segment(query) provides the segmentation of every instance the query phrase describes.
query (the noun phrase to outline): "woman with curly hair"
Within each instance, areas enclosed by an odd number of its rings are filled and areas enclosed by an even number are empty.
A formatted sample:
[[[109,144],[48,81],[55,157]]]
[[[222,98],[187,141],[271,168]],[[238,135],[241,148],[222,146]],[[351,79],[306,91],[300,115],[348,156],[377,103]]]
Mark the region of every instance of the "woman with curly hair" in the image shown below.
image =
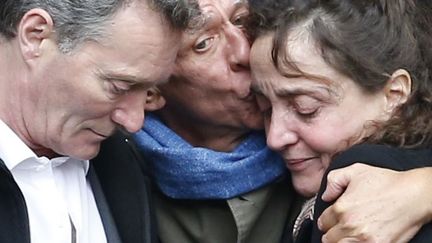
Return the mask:
[[[297,242],[321,242],[322,233],[318,229],[315,219],[330,205],[321,200],[320,184],[327,171],[359,162],[400,171],[432,165],[432,76],[430,42],[430,5],[422,1],[406,0],[324,0],[320,1],[276,1],[262,6],[259,13],[252,18],[255,28],[251,34],[255,39],[251,52],[251,66],[254,79],[253,88],[258,93],[260,110],[265,114],[267,141],[270,148],[280,153],[290,171],[295,190],[307,199],[292,229],[292,241]],[[410,232],[403,241],[421,242],[432,238],[432,227],[428,223],[418,233]],[[279,11],[268,11],[273,7]],[[357,239],[366,240],[357,235]]]

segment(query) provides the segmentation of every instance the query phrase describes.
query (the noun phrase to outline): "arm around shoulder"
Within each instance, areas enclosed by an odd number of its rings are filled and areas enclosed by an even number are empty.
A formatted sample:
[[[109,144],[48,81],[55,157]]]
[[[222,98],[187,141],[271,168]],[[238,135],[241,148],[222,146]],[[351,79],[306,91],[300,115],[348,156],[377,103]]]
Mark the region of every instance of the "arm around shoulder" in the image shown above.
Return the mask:
[[[321,198],[325,201],[331,201],[337,199],[334,203],[328,206],[322,213],[318,220],[319,227],[324,233],[323,242],[337,242],[342,239],[372,240],[374,242],[405,242],[412,238],[423,225],[431,221],[432,217],[432,167],[418,168],[400,172],[388,169],[380,168],[362,164],[355,164],[348,167],[331,171],[328,176],[327,188]]]

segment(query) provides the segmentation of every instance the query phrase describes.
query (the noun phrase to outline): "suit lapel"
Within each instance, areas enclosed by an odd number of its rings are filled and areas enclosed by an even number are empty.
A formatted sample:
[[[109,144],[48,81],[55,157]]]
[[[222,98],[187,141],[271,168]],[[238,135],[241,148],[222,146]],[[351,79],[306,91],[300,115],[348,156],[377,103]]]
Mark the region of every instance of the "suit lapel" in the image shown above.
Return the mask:
[[[109,208],[104,194],[96,174],[95,174],[93,166],[90,163],[90,167],[88,172],[87,177],[90,183],[101,218],[104,228],[107,239],[107,243],[120,243],[122,242],[118,233],[118,231]]]
[[[155,224],[153,221],[149,193],[148,182],[141,169],[138,161],[140,157],[128,142],[130,138],[126,138],[123,134],[118,134],[106,140],[102,145],[100,153],[95,159],[91,161],[111,211],[121,239],[126,243],[149,243],[156,242]]]

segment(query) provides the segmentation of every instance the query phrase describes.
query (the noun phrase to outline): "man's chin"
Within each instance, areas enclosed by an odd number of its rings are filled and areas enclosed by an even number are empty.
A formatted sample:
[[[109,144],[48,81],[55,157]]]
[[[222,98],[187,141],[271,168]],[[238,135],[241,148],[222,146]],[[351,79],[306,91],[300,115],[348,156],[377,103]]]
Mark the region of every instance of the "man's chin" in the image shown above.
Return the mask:
[[[65,155],[67,156],[74,157],[72,158],[83,160],[88,160],[92,159],[98,155],[100,148],[100,143],[96,144],[86,145],[82,145],[84,149],[72,151],[69,154],[71,155]]]

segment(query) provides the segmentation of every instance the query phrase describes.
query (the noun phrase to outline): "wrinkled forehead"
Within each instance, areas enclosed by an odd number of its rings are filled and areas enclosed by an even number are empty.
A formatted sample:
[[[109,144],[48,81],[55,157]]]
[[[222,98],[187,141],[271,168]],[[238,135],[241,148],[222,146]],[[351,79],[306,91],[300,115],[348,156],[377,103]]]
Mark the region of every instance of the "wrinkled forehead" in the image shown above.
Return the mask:
[[[191,47],[191,43],[195,41],[197,37],[210,32],[214,31],[218,31],[224,23],[230,19],[232,14],[237,13],[237,11],[248,11],[248,1],[244,0],[200,0],[199,2],[202,14],[198,17],[197,21],[198,23],[196,28],[189,29],[183,32],[182,37],[181,45],[180,56],[185,54],[189,52]]]
[[[271,55],[272,46],[274,34],[269,32],[268,34],[261,36],[254,41],[251,48],[250,55],[250,63],[252,78],[252,88],[257,91],[262,89],[263,81],[269,78],[277,73],[276,67],[273,63]]]
[[[271,52],[273,44],[274,32],[271,32],[256,38],[251,47],[250,58],[250,62],[251,66],[255,66],[260,64],[263,62],[267,62],[271,60]]]
[[[212,14],[213,11],[219,11],[220,14],[224,15],[228,15],[233,11],[239,8],[243,7],[247,8],[248,6],[248,1],[244,0],[200,0],[199,3],[201,9],[204,17],[209,16],[207,15]]]
[[[251,49],[250,60],[252,75],[254,78],[254,82],[258,80],[263,80],[271,76],[278,76],[280,75],[289,78],[302,76],[314,79],[318,78],[324,80],[328,78],[322,78],[323,76],[334,75],[334,70],[328,66],[322,57],[321,53],[316,45],[316,42],[310,38],[308,34],[291,32],[292,33],[287,33],[287,38],[282,47],[281,45],[277,56],[273,57],[275,32],[270,32],[257,38],[253,44]],[[275,62],[274,58],[277,58],[277,67]]]
[[[209,4],[211,4],[225,6],[231,5],[232,6],[236,6],[241,4],[242,5],[248,5],[248,1],[246,0],[199,0],[198,2],[200,6],[201,7],[205,6]]]
[[[250,58],[251,66],[265,62],[266,64],[270,63],[282,73],[289,72],[302,73],[307,73],[310,68],[302,69],[311,65],[315,59],[322,59],[322,55],[321,50],[316,42],[308,31],[303,29],[301,25],[287,31],[282,35],[274,31],[270,31],[256,38],[251,48],[251,54]]]

